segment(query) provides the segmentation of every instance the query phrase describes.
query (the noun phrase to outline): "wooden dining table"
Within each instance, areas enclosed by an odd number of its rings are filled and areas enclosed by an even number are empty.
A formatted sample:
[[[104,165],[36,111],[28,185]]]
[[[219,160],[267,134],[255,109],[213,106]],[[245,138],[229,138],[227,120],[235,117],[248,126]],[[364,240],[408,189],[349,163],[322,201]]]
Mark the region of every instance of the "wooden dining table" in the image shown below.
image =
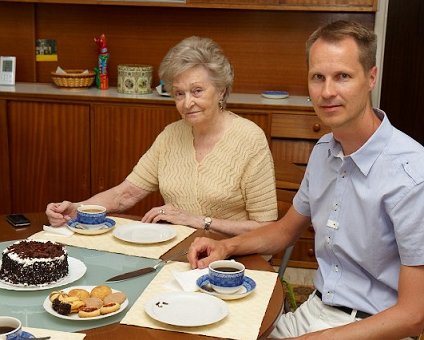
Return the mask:
[[[169,340],[178,339],[218,339],[213,337],[207,337],[200,335],[177,332],[125,325],[118,323],[113,323],[108,325],[81,331],[86,334],[85,340],[106,340],[129,339],[133,340],[158,339],[165,339]],[[42,230],[43,225],[48,223],[47,219],[44,213],[28,213],[24,215],[29,218],[31,222],[30,226],[18,228],[12,227],[6,220],[6,215],[0,215],[0,242],[15,240],[24,239]],[[259,333],[259,339],[265,339],[271,332],[283,309],[284,295],[283,288],[280,280],[277,278],[272,295],[263,318]],[[188,248],[194,239],[198,237],[204,236],[216,239],[222,239],[226,237],[225,235],[203,230],[196,230],[193,234],[181,242],[162,256],[163,259],[170,257],[174,254]],[[273,267],[259,254],[244,256],[235,258],[244,264],[247,269],[269,271],[274,271]],[[136,218],[135,216],[117,215],[121,217],[132,218]],[[43,328],[42,324],[35,327]]]

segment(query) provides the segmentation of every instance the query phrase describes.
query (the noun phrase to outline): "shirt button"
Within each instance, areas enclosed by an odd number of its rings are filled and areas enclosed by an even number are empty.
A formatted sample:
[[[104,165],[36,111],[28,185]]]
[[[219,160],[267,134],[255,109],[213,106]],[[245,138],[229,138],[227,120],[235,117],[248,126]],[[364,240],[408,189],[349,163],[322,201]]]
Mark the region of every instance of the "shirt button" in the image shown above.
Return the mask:
[[[334,271],[337,272],[339,271],[339,268],[337,264],[335,265],[334,266]]]

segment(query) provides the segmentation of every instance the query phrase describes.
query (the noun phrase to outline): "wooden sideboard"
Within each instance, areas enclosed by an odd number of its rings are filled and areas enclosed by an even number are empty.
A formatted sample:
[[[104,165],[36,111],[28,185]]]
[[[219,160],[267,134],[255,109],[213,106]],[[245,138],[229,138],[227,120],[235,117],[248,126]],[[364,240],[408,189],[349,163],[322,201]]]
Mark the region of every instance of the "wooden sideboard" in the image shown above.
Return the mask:
[[[209,9],[214,8],[247,9],[258,10],[278,10],[285,11],[289,10],[304,11],[340,11],[363,12],[372,12],[377,10],[377,0],[322,0],[318,1],[314,0],[201,0],[159,1],[155,2],[151,0],[2,0],[8,2],[35,3],[72,4],[97,5],[108,5],[141,6],[150,7],[154,6],[161,7],[203,8]]]

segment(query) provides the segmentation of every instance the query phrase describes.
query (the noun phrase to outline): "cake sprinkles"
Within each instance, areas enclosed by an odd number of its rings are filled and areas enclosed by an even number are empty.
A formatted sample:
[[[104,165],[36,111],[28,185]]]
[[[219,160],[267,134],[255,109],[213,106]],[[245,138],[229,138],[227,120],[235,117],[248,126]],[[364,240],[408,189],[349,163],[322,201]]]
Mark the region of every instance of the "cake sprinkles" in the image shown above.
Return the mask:
[[[5,283],[22,286],[44,286],[52,283],[57,282],[67,276],[69,271],[68,256],[67,252],[63,246],[56,242],[37,240],[23,240],[14,243],[5,249],[2,254],[2,262],[0,270],[0,279]]]

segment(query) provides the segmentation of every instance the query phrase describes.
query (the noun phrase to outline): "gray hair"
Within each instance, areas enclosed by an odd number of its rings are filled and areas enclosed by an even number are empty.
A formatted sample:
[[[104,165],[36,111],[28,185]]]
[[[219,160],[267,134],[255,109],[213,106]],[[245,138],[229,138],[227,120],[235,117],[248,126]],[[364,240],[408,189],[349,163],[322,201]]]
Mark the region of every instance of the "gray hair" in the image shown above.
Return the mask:
[[[232,66],[217,43],[208,38],[193,36],[183,40],[170,49],[162,61],[159,68],[159,77],[164,83],[165,88],[168,93],[171,93],[172,84],[175,78],[182,73],[197,66],[202,66],[207,70],[211,81],[218,90],[224,90],[223,100],[222,104],[224,108],[232,87],[234,75]]]
[[[312,33],[306,43],[306,58],[308,68],[309,66],[309,56],[312,45],[319,39],[329,42],[338,42],[348,37],[352,37],[358,45],[359,51],[359,61],[363,68],[367,73],[376,63],[377,37],[375,33],[359,23],[340,20],[320,27]]]

